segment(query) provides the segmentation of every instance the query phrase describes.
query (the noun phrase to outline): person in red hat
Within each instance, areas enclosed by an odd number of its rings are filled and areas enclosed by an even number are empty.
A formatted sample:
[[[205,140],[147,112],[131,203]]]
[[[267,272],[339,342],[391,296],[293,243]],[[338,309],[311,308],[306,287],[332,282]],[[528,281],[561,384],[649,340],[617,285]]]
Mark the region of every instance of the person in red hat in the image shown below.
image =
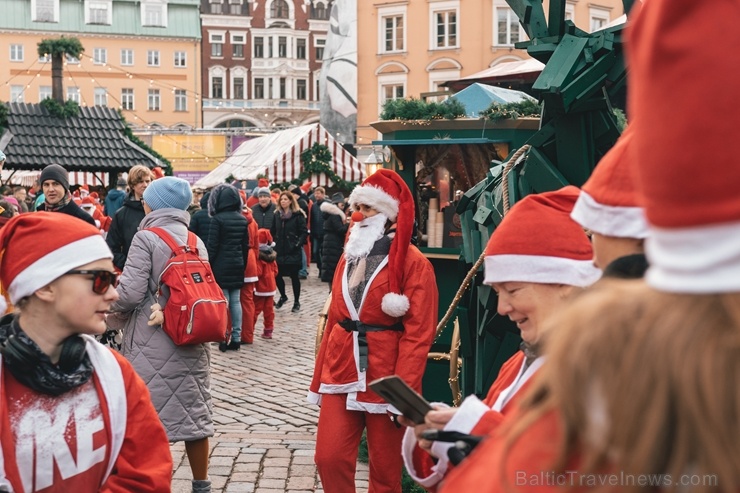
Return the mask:
[[[606,277],[633,278],[641,278],[648,266],[644,252],[644,243],[648,233],[648,226],[643,207],[640,206],[636,187],[632,175],[630,150],[634,133],[631,125],[625,131],[614,146],[600,161],[592,174],[583,186],[580,194],[571,214],[572,218],[584,228],[590,231],[594,255],[594,265],[601,269]]]
[[[0,491],[169,492],[171,487],[172,460],[167,437],[154,409],[146,385],[123,357],[98,343],[91,336],[105,332],[107,312],[118,298],[111,253],[97,229],[66,214],[41,212],[18,216],[7,223],[0,233],[0,280],[17,311],[0,321],[0,449]]]
[[[316,360],[308,397],[309,402],[320,405],[315,460],[326,493],[354,491],[354,479],[358,447],[362,433],[366,428],[370,462],[369,489],[375,492],[400,492],[402,463],[400,448],[403,431],[396,423],[398,411],[366,387],[371,380],[394,374],[398,375],[417,391],[421,391],[421,382],[437,323],[438,295],[433,266],[411,242],[415,216],[414,200],[408,187],[398,173],[383,168],[372,175],[350,195],[349,202],[355,212],[345,251],[338,264],[326,327]]]
[[[413,479],[426,488],[434,489],[450,468],[447,453],[452,443],[431,442],[421,439],[421,434],[430,428],[476,435],[486,435],[495,429],[516,407],[516,403],[544,361],[538,347],[544,327],[553,314],[576,289],[587,287],[600,278],[601,272],[593,265],[591,243],[581,227],[569,217],[579,195],[577,187],[569,186],[557,191],[527,196],[513,207],[492,235],[486,247],[484,283],[492,286],[498,296],[498,314],[514,321],[521,332],[522,350],[505,362],[483,402],[473,395],[466,398],[459,408],[438,409],[428,413],[424,424],[408,428],[404,437],[403,452],[406,467]],[[411,422],[404,419],[404,424],[414,426]]]
[[[258,266],[257,273],[258,279],[257,283],[253,285],[254,295],[254,308],[253,327],[255,326],[260,314],[264,314],[262,337],[266,339],[272,339],[274,328],[274,296],[277,292],[276,277],[278,273],[278,267],[276,262],[277,254],[274,249],[275,245],[269,229],[261,228],[257,232],[258,242]]]
[[[243,344],[252,344],[254,339],[255,315],[255,297],[254,299],[255,286],[259,279],[258,270],[259,272],[258,258],[259,254],[257,238],[259,228],[253,216],[252,210],[243,201],[241,213],[247,221],[247,229],[250,240],[249,251],[244,274],[244,284],[240,290],[240,301],[242,312],[242,325],[241,340]]]

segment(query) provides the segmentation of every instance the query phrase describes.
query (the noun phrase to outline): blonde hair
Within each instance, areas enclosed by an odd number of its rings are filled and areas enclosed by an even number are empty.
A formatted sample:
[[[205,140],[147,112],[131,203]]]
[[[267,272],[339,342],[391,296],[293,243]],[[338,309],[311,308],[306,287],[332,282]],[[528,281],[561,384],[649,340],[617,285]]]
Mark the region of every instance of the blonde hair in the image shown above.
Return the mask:
[[[134,186],[143,181],[147,176],[152,180],[154,179],[154,175],[150,169],[143,165],[135,165],[130,169],[128,173],[127,184],[129,189],[132,190]]]
[[[557,411],[564,426],[562,453],[554,469],[563,472],[570,458],[579,457],[582,461],[582,472],[617,471],[632,475],[669,474],[674,483],[660,491],[676,491],[679,478],[686,474],[705,479],[701,485],[691,487],[692,492],[737,492],[740,487],[740,391],[740,293],[696,295],[658,292],[639,281],[615,281],[603,281],[577,298],[547,325],[558,328],[547,333],[547,361],[522,403],[524,414],[505,437],[508,447],[535,421],[553,409]],[[620,485],[621,492],[654,491],[654,485],[633,484]]]

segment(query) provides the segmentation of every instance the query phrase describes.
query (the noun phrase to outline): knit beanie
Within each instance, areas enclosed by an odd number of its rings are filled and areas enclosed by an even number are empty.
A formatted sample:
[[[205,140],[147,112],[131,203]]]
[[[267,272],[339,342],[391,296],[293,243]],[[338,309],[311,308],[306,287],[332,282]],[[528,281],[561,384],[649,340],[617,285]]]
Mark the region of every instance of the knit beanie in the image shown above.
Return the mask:
[[[589,286],[601,277],[601,272],[592,263],[593,254],[590,242],[584,231],[570,216],[579,194],[579,189],[573,186],[566,186],[560,190],[527,196],[516,204],[504,218],[491,236],[486,248],[484,283],[525,282],[548,284],[562,284],[581,287]]]
[[[50,164],[42,170],[39,178],[39,182],[42,186],[45,181],[49,180],[53,180],[61,184],[65,190],[65,191],[69,191],[69,186],[68,171],[58,164]]]
[[[152,182],[145,190],[143,196],[144,201],[153,211],[165,208],[172,208],[182,210],[186,210],[192,201],[192,192],[190,188],[190,184],[185,180],[174,177],[163,177]]]
[[[268,188],[266,187],[261,187],[257,189],[256,195],[257,197],[266,196],[271,196],[271,194]]]
[[[94,261],[112,257],[111,251],[97,228],[71,215],[46,212],[36,212],[13,217],[0,231],[0,282],[7,291],[11,302],[15,304],[21,299],[30,295],[71,270]],[[0,313],[5,311],[5,298],[0,296]]]

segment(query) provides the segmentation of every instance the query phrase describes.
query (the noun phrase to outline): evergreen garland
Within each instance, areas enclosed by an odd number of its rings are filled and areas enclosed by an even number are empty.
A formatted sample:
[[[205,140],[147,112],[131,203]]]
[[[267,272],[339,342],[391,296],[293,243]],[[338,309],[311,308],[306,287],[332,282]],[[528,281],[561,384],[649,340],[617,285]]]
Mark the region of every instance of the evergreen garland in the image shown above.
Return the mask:
[[[536,101],[526,99],[521,101],[502,104],[494,102],[486,109],[479,113],[481,117],[493,122],[497,122],[504,119],[516,119],[520,117],[539,117],[543,108],[540,103]]]
[[[9,109],[6,103],[0,103],[0,134],[7,128],[8,122]]]
[[[62,36],[61,38],[55,39],[45,39],[38,43],[37,48],[38,55],[41,57],[59,55],[69,55],[77,59],[84,50],[84,49],[79,39],[73,37],[69,38]]]
[[[46,98],[39,104],[43,107],[52,115],[58,118],[66,119],[66,118],[78,116],[80,109],[79,105],[74,100],[68,100],[63,104],[60,103],[52,98]]]
[[[350,191],[360,183],[346,181],[337,175],[331,167],[332,155],[328,147],[318,143],[314,143],[312,147],[302,152],[300,157],[302,166],[301,172],[297,178],[288,183],[288,182],[277,184],[282,189],[286,189],[289,184],[295,184],[299,186],[305,182],[312,174],[324,174],[333,182],[335,186],[342,190]]]
[[[388,100],[384,103],[380,118],[384,120],[419,121],[428,121],[444,119],[450,120],[465,117],[466,114],[464,105],[456,99],[451,98],[440,103],[436,102],[428,102],[418,99],[410,98],[408,99],[392,99]]]

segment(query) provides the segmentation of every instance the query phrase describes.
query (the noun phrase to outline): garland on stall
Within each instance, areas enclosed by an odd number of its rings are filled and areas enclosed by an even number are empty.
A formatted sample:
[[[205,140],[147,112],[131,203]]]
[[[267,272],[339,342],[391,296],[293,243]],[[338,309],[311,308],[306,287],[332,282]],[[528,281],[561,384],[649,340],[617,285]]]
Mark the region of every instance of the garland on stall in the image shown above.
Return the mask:
[[[8,123],[9,109],[7,104],[0,102],[0,135],[7,127]]]
[[[486,109],[479,113],[481,117],[490,121],[495,122],[506,119],[516,119],[522,117],[540,117],[542,107],[539,102],[531,100],[524,100],[520,101],[503,104],[497,103],[493,103]]]
[[[39,104],[43,107],[52,115],[58,118],[62,118],[64,119],[78,116],[80,109],[78,103],[72,100],[68,100],[63,104],[52,98],[46,98]]]
[[[336,174],[330,165],[332,159],[332,155],[328,147],[318,143],[314,143],[312,147],[302,152],[300,157],[302,166],[301,171],[298,177],[290,182],[285,182],[276,185],[285,190],[290,184],[301,185],[313,174],[325,174],[334,184],[338,188],[345,191],[352,191],[360,182],[354,182],[346,181]]]
[[[418,99],[410,98],[408,99],[391,99],[386,101],[383,105],[382,111],[380,115],[381,120],[422,121],[430,122],[428,121],[445,119],[449,120],[465,117],[466,113],[464,105],[456,99],[449,99],[440,103],[434,102],[428,102]]]

